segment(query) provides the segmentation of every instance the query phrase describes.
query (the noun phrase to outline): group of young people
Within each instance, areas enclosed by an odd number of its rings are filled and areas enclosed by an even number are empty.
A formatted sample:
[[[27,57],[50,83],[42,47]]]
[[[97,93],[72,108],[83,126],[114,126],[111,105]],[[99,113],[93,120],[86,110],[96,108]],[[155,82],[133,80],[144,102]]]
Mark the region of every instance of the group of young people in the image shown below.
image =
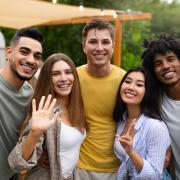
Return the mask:
[[[43,35],[35,28],[25,28],[18,30],[6,51],[7,64],[0,71],[0,145],[0,177],[5,180],[21,179],[19,172],[27,170],[26,179],[77,180],[101,180],[146,179],[159,180],[163,178],[163,171],[167,152],[171,149],[174,160],[170,164],[172,170],[171,174],[173,179],[180,179],[180,158],[178,154],[180,149],[178,137],[180,126],[178,109],[180,109],[180,41],[174,34],[162,34],[158,37],[144,40],[144,50],[142,54],[142,67],[134,67],[126,72],[122,69],[109,63],[113,53],[114,41],[114,27],[108,22],[98,19],[93,19],[84,26],[82,33],[82,46],[88,63],[76,68],[72,60],[64,54],[59,53],[49,56],[42,67],[34,92],[28,81],[32,78],[38,69],[43,49]]]

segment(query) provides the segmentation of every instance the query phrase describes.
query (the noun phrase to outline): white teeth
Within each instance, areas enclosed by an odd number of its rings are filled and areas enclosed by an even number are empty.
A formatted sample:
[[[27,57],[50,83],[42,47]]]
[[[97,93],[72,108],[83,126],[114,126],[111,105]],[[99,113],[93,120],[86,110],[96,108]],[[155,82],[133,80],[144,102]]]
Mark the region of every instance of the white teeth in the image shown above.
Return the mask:
[[[58,85],[59,88],[66,88],[70,86],[66,84],[61,84],[63,85]]]
[[[28,66],[24,65],[22,65],[24,69],[28,71],[32,71],[32,68]]]
[[[163,75],[165,78],[169,78],[173,76],[175,73],[176,72],[171,72],[173,71],[169,72],[168,72]]]
[[[134,97],[136,95],[133,93],[127,92],[125,93],[127,97]]]
[[[98,59],[100,59],[104,58],[104,54],[95,54],[94,56]]]

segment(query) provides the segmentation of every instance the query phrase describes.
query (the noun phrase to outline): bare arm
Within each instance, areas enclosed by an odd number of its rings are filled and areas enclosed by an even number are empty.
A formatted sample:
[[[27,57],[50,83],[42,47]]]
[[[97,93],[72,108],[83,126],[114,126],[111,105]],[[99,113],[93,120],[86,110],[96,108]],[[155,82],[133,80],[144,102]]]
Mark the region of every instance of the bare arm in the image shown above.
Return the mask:
[[[32,105],[32,127],[26,139],[23,141],[22,146],[22,155],[23,159],[27,161],[30,158],[39,139],[47,129],[54,125],[56,121],[57,117],[57,115],[52,117],[52,112],[54,105],[55,107],[56,99],[53,99],[51,102],[51,95],[49,95],[46,101],[44,96],[42,97],[37,110],[36,109],[36,102],[33,98]]]

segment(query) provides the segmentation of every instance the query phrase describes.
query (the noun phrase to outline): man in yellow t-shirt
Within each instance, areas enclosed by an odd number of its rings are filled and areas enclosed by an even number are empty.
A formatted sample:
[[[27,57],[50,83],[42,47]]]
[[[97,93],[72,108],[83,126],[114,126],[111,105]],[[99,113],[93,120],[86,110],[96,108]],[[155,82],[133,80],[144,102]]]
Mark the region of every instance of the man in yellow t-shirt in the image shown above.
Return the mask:
[[[83,38],[83,50],[87,57],[87,64],[77,68],[80,81],[85,112],[85,118],[87,125],[87,134],[86,138],[81,146],[80,154],[77,171],[76,170],[75,179],[78,180],[116,180],[116,173],[119,166],[119,163],[115,156],[114,151],[114,141],[116,130],[116,125],[114,121],[112,116],[119,85],[125,71],[118,67],[110,64],[110,60],[112,56],[113,52],[114,40],[114,28],[111,24],[107,22],[102,20],[95,19],[86,24],[83,30],[82,34]]]

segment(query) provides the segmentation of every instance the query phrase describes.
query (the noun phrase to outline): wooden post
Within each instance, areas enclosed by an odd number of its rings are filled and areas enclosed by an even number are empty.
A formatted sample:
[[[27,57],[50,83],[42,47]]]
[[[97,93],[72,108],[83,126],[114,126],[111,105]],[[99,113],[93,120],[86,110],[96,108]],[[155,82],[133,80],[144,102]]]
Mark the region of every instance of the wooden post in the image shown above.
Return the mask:
[[[115,22],[115,39],[114,54],[114,64],[119,67],[121,66],[121,49],[122,33],[122,21],[117,17],[116,21]]]

